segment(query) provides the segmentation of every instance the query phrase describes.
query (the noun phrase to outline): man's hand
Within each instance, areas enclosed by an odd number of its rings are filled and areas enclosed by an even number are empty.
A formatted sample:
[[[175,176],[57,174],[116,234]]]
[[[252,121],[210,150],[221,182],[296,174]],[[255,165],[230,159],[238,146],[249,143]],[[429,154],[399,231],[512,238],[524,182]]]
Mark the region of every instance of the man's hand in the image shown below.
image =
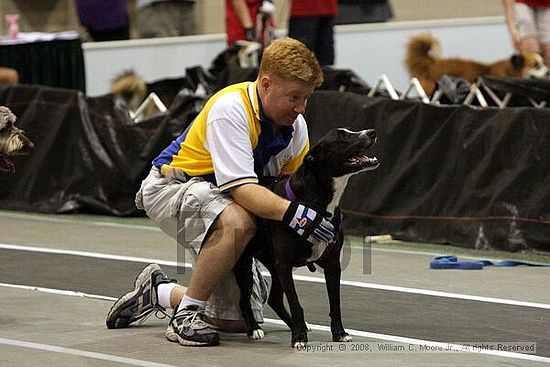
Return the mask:
[[[283,222],[285,223],[300,236],[312,244],[312,253],[308,261],[314,261],[320,258],[328,247],[333,244],[335,236],[334,226],[327,220],[314,210],[300,203],[291,202],[283,217]]]
[[[255,29],[251,27],[252,28],[246,28],[245,31],[246,36],[246,40],[249,41],[254,42],[252,41],[257,41],[256,29],[255,31]]]

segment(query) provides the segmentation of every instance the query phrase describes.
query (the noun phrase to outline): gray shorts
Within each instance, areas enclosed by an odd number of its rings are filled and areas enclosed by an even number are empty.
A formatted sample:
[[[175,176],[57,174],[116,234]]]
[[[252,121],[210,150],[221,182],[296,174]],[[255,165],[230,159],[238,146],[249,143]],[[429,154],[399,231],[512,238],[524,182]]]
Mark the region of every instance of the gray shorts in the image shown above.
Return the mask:
[[[550,8],[533,8],[523,3],[516,3],[514,5],[514,19],[516,23],[519,34],[521,38],[534,37],[538,39],[541,44],[550,44]]]
[[[136,21],[138,31],[141,38],[168,37],[193,35],[197,33],[197,28],[195,8],[195,4],[191,2],[177,1],[158,1],[137,10]]]
[[[162,175],[157,168],[153,167],[136,195],[136,206],[140,209],[144,209],[149,217],[168,235],[176,240],[178,246],[184,246],[192,255],[195,260],[208,230],[220,213],[233,201],[231,197],[221,193],[218,187],[200,178],[196,177],[186,181]],[[241,314],[239,304],[240,291],[232,272],[216,289],[208,300],[205,312],[207,316],[214,319],[229,320],[241,320]],[[261,268],[258,262],[254,259],[253,268],[254,282],[251,303],[255,317],[258,322],[263,322],[263,307],[266,303],[269,291],[269,284],[261,274]]]

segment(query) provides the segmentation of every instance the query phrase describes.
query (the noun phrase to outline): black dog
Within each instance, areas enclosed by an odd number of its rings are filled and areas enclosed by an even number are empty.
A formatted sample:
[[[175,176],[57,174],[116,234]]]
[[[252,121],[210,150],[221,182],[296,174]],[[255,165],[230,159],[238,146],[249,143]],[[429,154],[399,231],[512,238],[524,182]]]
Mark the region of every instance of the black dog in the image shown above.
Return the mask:
[[[11,111],[10,109],[4,106],[0,106],[0,171],[7,171],[13,173],[15,172],[15,166],[11,160],[10,156],[30,153],[29,152],[33,147],[33,143],[25,135],[23,131],[15,126],[16,117]]]
[[[241,291],[240,306],[250,339],[263,339],[263,332],[253,316],[250,301],[253,281],[251,269],[253,256],[264,264],[271,274],[272,284],[268,300],[270,306],[292,331],[291,346],[299,349],[307,344],[307,330],[302,308],[299,302],[292,276],[292,268],[308,265],[311,269],[315,267],[306,260],[312,253],[312,245],[280,222],[259,219],[257,233],[233,269]],[[365,151],[376,142],[375,130],[366,130],[355,132],[345,129],[334,129],[327,134],[307,154],[301,167],[288,179],[275,182],[270,188],[276,193],[293,201],[299,201],[336,221],[340,220],[339,201],[351,176],[361,172],[377,168],[379,164],[376,158],[368,158]],[[340,254],[343,242],[343,233],[340,226],[334,244],[329,247],[322,257],[314,262],[324,270],[330,309],[332,340],[339,342],[348,342],[352,340],[342,326],[340,303],[340,281],[341,277]],[[282,295],[286,295],[290,308],[290,314],[285,308]]]

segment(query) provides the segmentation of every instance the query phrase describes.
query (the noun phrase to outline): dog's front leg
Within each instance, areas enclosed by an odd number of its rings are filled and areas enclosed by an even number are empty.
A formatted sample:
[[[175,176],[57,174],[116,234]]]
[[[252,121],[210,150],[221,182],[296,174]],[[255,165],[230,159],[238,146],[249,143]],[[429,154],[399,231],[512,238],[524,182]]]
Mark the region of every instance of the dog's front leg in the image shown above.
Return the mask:
[[[303,309],[300,304],[292,276],[292,266],[289,264],[277,264],[277,270],[283,291],[286,295],[289,304],[292,321],[292,326],[291,328],[292,332],[291,347],[296,348],[303,348],[307,343],[307,331],[304,316]]]
[[[332,338],[334,342],[351,342],[352,338],[346,332],[343,326],[341,314],[340,286],[341,274],[340,255],[340,251],[336,251],[322,261],[318,263],[324,270],[327,292],[329,300]]]

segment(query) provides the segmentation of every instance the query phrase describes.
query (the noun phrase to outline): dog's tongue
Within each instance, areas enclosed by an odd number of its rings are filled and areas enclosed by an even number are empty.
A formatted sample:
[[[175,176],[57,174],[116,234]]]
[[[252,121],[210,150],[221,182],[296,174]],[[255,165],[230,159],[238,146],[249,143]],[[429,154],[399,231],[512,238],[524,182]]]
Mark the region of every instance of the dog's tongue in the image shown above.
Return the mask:
[[[1,154],[0,155],[0,169],[6,171],[13,173],[15,172],[15,166],[12,162],[8,157],[7,155]]]

